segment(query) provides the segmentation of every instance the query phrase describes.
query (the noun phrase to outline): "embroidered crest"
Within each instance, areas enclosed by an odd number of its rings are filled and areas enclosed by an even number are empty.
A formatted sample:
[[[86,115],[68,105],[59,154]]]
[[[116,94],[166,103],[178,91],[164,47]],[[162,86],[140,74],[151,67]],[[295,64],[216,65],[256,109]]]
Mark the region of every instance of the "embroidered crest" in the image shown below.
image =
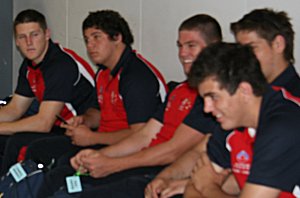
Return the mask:
[[[179,110],[182,111],[184,111],[189,109],[193,106],[192,105],[191,101],[187,98],[185,98],[181,103],[180,107],[179,105]]]
[[[238,162],[248,162],[249,161],[249,157],[248,153],[244,150],[240,151],[237,155],[236,158]]]
[[[232,169],[235,173],[239,173],[247,175],[249,175],[250,171],[251,163],[251,158],[249,154],[244,150],[242,150],[236,154],[235,161],[233,164],[233,168]]]

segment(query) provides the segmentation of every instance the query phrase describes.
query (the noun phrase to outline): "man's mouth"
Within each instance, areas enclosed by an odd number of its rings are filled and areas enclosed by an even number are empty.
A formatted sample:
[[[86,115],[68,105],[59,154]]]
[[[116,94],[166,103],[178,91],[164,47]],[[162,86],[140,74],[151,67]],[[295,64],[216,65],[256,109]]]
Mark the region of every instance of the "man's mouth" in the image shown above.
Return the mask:
[[[187,60],[183,60],[183,63],[187,64],[188,63],[192,63],[194,61],[190,59],[185,59]]]

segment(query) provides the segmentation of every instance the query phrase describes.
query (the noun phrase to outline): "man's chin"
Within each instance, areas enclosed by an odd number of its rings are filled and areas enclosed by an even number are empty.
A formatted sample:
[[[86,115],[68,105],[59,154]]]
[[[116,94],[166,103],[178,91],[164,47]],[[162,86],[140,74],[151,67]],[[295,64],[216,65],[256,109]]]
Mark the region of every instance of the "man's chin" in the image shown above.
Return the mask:
[[[222,128],[222,129],[227,130],[232,130],[236,128],[236,127],[228,125],[227,123],[227,125],[224,123],[220,123],[220,124]]]

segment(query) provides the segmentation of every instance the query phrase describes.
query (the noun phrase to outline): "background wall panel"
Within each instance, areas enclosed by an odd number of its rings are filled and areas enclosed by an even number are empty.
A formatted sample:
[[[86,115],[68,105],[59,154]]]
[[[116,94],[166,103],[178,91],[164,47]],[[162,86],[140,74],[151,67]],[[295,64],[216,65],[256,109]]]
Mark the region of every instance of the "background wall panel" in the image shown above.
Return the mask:
[[[23,9],[31,7],[37,9],[46,15],[49,25],[52,30],[52,36],[54,41],[58,41],[65,46],[69,47],[77,52],[88,60],[82,37],[81,26],[83,19],[87,16],[89,11],[94,11],[100,9],[113,9],[119,11],[129,23],[135,37],[135,42],[133,47],[140,52],[160,69],[168,81],[173,80],[179,81],[184,79],[184,77],[181,66],[178,60],[176,43],[178,26],[184,19],[198,13],[206,13],[211,15],[217,19],[221,24],[225,41],[234,41],[233,37],[230,32],[228,23],[238,20],[247,12],[255,8],[269,7],[278,10],[284,10],[290,15],[296,33],[295,48],[295,56],[296,60],[300,60],[299,48],[300,16],[297,12],[300,2],[297,0],[229,0],[224,1],[214,0],[147,0],[84,0],[47,0],[14,0],[14,15]],[[16,78],[21,59],[19,53],[14,50],[13,65],[13,78],[15,87]],[[296,68],[300,72],[300,65],[296,62]]]

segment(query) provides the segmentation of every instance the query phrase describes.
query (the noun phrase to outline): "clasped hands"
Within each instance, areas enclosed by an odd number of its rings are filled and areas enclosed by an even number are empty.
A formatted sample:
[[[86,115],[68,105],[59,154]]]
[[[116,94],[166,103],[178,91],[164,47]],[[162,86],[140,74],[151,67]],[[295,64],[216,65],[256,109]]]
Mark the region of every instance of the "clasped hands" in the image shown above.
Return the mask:
[[[99,178],[104,177],[111,174],[115,172],[115,168],[116,164],[114,160],[114,158],[108,157],[101,153],[101,150],[85,149],[84,149],[71,158],[70,162],[73,168],[77,171],[79,170],[81,174],[88,173],[89,173],[90,176],[95,178]]]
[[[230,169],[223,169],[219,172],[216,172],[211,161],[210,160],[206,152],[203,152],[197,162],[193,170],[191,177],[191,182],[194,186],[196,190],[202,193],[206,190],[215,190],[222,191],[222,186],[227,179],[231,172]]]

